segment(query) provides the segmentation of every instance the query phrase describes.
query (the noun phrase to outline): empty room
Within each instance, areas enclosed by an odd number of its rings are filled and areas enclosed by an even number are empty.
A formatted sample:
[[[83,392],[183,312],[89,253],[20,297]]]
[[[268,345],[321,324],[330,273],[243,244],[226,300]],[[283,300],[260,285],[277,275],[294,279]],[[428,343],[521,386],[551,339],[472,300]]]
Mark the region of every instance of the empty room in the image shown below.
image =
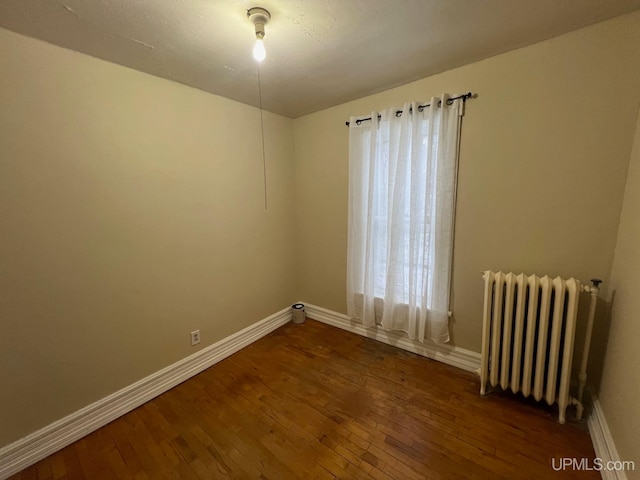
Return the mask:
[[[353,0],[1,0],[0,5],[0,480],[9,479],[618,479],[640,479],[640,296],[632,293],[640,272],[640,0]]]

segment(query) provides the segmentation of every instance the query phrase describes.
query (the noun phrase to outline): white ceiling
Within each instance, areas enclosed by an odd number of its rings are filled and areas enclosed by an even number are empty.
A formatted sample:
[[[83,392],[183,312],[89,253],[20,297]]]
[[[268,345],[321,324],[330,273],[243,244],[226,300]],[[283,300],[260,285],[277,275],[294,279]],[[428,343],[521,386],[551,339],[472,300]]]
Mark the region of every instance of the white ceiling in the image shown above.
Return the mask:
[[[272,19],[266,28],[265,43],[268,55],[260,70],[264,109],[292,117],[297,117],[557,35],[640,8],[640,0],[50,0],[0,0],[0,27],[249,104],[258,105],[256,65],[251,55],[254,38],[253,26],[245,15],[248,8],[261,5],[272,13]]]

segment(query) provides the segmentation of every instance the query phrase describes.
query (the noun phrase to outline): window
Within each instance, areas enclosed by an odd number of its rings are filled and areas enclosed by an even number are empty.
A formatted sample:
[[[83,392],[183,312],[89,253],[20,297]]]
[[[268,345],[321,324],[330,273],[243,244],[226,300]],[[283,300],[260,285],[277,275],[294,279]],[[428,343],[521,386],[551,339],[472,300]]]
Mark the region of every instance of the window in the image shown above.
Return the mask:
[[[443,95],[439,106],[439,99],[432,99],[428,107],[422,109],[418,103],[406,104],[399,116],[394,109],[371,115],[371,120],[352,118],[350,126],[349,230],[347,296],[349,315],[360,319],[366,327],[380,323],[384,329],[406,331],[410,338],[422,341],[426,338],[439,342],[448,342],[448,312],[458,136],[462,100],[452,101]]]

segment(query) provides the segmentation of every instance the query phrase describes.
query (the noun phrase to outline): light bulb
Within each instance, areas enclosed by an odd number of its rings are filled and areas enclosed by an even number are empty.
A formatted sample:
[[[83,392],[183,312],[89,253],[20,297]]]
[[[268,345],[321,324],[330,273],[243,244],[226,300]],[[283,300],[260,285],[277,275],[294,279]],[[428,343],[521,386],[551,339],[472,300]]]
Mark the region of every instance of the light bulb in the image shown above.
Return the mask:
[[[253,55],[256,61],[261,62],[266,58],[266,51],[263,40],[261,38],[257,38],[256,41],[255,45],[253,49]]]

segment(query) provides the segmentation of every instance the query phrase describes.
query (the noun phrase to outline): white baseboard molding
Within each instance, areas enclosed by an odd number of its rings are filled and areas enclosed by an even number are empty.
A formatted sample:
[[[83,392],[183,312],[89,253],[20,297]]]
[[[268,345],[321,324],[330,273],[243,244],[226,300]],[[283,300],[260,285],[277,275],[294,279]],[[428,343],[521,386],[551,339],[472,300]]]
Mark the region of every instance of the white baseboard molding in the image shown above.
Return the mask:
[[[206,369],[290,321],[292,317],[291,308],[288,307],[276,313],[143,379],[65,417],[19,440],[0,449],[0,479],[5,479],[83,437]]]
[[[603,465],[607,465],[607,462],[616,462],[621,460],[619,456],[612,436],[605,418],[604,413],[597,397],[593,396],[591,400],[591,410],[589,414],[587,422],[589,431],[595,451],[596,457],[602,460]],[[600,471],[603,480],[627,480],[627,476],[625,470],[603,470]]]
[[[459,368],[471,372],[477,372],[480,367],[480,353],[445,344],[438,344],[431,342],[422,343],[410,340],[404,333],[388,332],[378,327],[366,328],[360,323],[353,321],[346,315],[303,302],[299,302],[305,304],[305,310],[308,317],[315,320],[373,339]]]

